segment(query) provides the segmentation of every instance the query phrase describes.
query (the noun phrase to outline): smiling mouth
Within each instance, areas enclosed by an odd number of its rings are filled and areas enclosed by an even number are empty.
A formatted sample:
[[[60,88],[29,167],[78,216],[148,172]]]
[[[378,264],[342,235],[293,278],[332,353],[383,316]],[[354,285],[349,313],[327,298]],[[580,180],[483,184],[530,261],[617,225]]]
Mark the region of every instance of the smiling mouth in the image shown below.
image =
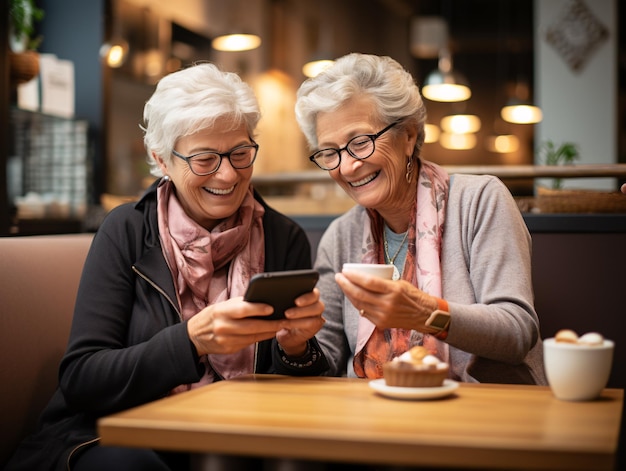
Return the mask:
[[[353,182],[348,182],[351,187],[360,187],[364,185],[365,185],[373,180],[379,175],[380,171],[375,173],[374,173],[360,180]]]
[[[221,189],[202,187],[204,188],[202,189],[211,194],[218,195],[227,195],[231,194],[234,190],[236,186],[232,186],[232,187],[225,189]]]

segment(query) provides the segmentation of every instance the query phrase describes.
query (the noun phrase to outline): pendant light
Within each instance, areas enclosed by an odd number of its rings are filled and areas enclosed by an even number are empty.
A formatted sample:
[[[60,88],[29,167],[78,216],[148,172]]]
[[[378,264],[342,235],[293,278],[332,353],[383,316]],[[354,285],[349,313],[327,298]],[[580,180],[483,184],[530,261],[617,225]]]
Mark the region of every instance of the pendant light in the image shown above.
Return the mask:
[[[543,117],[541,109],[533,104],[530,99],[530,90],[529,81],[525,78],[525,74],[520,72],[519,67],[520,59],[514,60],[514,66],[517,70],[513,69],[513,73],[517,72],[513,88],[513,92],[509,94],[510,98],[501,110],[500,114],[503,120],[510,123],[519,124],[535,124],[541,121]],[[509,20],[519,17],[513,12],[511,13],[509,9],[513,5],[506,2],[501,2],[501,13],[502,19],[500,22],[503,28],[507,25],[506,29],[509,35],[512,30],[516,29],[516,25],[510,25]],[[508,61],[504,68],[508,68]],[[504,36],[504,31],[500,33]]]
[[[321,0],[320,15],[318,19],[319,26],[317,29],[318,36],[317,41],[317,47],[316,51],[308,62],[303,65],[302,71],[305,76],[310,78],[314,77],[333,64],[331,51],[333,43],[333,38],[332,23],[333,19],[332,10],[328,0]]]
[[[261,44],[261,39],[258,35],[245,33],[230,33],[215,37],[212,41],[212,46],[215,50],[222,51],[231,52],[252,50],[258,48]]]
[[[443,102],[455,102],[468,100],[471,96],[471,91],[468,83],[464,76],[458,72],[453,70],[451,55],[448,48],[444,48],[439,52],[438,68],[427,76],[422,89],[422,95],[429,100]]]
[[[543,115],[541,109],[529,102],[516,99],[511,99],[501,110],[501,115],[502,119],[508,122],[516,124],[535,124],[541,122]]]
[[[116,38],[102,45],[100,49],[100,55],[108,66],[112,68],[119,68],[125,63],[129,50],[129,46],[127,42],[121,38]]]
[[[231,52],[246,51],[258,48],[262,42],[261,37],[240,27],[241,22],[239,18],[240,11],[244,15],[246,10],[244,5],[240,5],[240,0],[236,2],[220,2],[221,7],[227,9],[228,24],[227,31],[223,34],[216,36],[211,43],[213,49],[220,51]]]
[[[509,99],[505,106],[501,110],[501,116],[504,121],[516,124],[535,124],[541,121],[543,117],[541,109],[528,100],[529,90],[528,84],[523,80],[518,78],[514,90],[513,97]]]
[[[99,54],[104,61],[106,65],[112,68],[119,68],[124,64],[129,54],[129,44],[120,32],[120,26],[123,19],[121,15],[117,14],[116,4],[118,0],[111,0],[110,2],[106,2],[107,16],[109,20],[109,28],[112,25],[113,32],[108,40],[100,47]]]
[[[440,16],[429,16],[421,15],[411,18],[410,41],[410,50],[412,55],[417,58],[438,58],[440,50],[446,46],[448,42],[448,25],[445,19]]]

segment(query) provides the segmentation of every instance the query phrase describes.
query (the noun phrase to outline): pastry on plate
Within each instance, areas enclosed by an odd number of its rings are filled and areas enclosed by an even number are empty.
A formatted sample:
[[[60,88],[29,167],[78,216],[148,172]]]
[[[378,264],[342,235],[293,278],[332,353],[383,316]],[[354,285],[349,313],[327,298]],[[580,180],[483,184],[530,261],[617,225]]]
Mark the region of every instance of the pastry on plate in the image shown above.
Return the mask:
[[[383,364],[383,372],[386,386],[419,388],[424,387],[440,387],[448,375],[449,369],[449,365],[430,354],[423,346],[415,346],[408,351],[390,361]]]

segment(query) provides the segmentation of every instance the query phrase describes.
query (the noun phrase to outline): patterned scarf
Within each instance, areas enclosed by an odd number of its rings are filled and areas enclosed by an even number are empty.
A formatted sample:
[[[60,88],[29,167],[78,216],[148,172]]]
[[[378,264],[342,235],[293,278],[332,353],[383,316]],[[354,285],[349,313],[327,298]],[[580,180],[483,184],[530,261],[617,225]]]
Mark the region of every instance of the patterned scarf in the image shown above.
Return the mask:
[[[173,183],[164,178],[157,189],[158,224],[163,252],[173,278],[183,319],[187,320],[209,305],[243,295],[250,277],[264,270],[264,234],[262,220],[265,209],[254,198],[251,186],[238,211],[230,217],[222,221],[210,232],[187,215],[176,196]],[[225,379],[253,372],[254,364],[255,344],[233,354],[210,354],[201,358],[207,370],[199,383],[179,386],[172,392],[179,392],[213,382],[215,371]]]
[[[440,256],[449,183],[449,178],[445,170],[433,163],[421,160],[419,167],[416,202],[412,211],[408,232],[408,248],[402,278],[433,296],[442,297],[442,289]],[[405,352],[415,345],[422,344],[442,361],[449,361],[448,344],[437,340],[434,336],[411,330],[395,328],[381,330],[364,317],[360,317],[357,334],[357,342],[353,366],[357,376],[368,378],[383,378],[382,364]],[[364,230],[363,263],[385,263],[383,242],[384,221],[378,212],[369,209],[370,224],[365,224]]]

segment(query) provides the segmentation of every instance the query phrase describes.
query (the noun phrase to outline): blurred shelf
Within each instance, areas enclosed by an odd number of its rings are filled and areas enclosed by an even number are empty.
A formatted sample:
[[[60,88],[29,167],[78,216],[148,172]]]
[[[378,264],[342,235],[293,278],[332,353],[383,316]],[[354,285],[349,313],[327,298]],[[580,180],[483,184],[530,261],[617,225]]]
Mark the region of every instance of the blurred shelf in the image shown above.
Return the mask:
[[[583,165],[548,166],[542,165],[486,165],[480,166],[468,165],[442,166],[449,174],[487,174],[496,176],[502,179],[554,178],[583,178],[616,177],[626,178],[626,164],[587,164]],[[326,183],[332,180],[327,172],[320,170],[289,172],[274,174],[263,174],[253,176],[253,183],[261,185],[287,185],[295,183]]]
[[[626,177],[626,164],[588,164],[586,165],[569,165],[557,166],[535,165],[527,165],[505,166],[501,165],[483,166],[443,166],[449,173],[480,174],[488,174],[496,176],[503,179],[518,178],[586,178],[609,177]]]

